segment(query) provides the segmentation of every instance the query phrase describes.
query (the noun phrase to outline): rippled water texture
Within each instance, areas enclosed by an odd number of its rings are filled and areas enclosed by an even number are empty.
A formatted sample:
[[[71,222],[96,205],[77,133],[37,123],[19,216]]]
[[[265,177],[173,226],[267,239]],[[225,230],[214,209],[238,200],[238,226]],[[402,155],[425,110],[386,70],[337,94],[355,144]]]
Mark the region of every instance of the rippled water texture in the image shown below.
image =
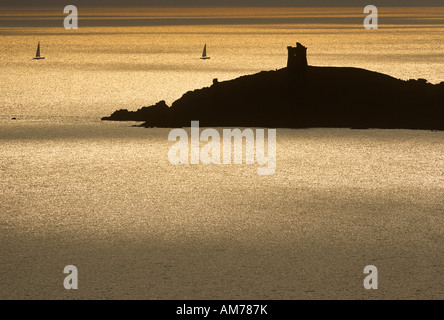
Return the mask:
[[[444,133],[398,130],[348,130],[344,129],[278,130],[276,174],[269,176],[257,176],[256,165],[171,165],[168,160],[168,130],[134,128],[124,124],[62,124],[29,123],[23,125],[11,124],[1,129],[1,234],[1,298],[148,298],[153,299],[210,298],[279,298],[283,299],[326,298],[442,298],[443,237]],[[380,282],[378,291],[363,290],[363,267],[373,263],[379,268]],[[63,290],[63,267],[70,263],[79,267],[79,291]]]
[[[442,9],[382,9],[379,30],[364,30],[362,9],[192,9],[108,10],[84,9],[77,32],[62,29],[63,11],[48,11],[38,19],[34,10],[19,13],[11,8],[0,13],[0,225],[0,299],[85,299],[335,299],[444,299],[443,267],[444,155],[444,132],[396,130],[355,130],[339,129],[277,130],[277,167],[274,176],[257,176],[257,165],[171,165],[168,160],[168,130],[133,128],[131,123],[100,123],[99,118],[121,107],[133,109],[165,99],[169,104],[188,90],[210,85],[214,77],[222,80],[286,66],[287,46],[300,42],[308,46],[309,64],[362,67],[402,78],[424,78],[436,83],[444,80]],[[379,290],[363,289],[363,268],[371,263],[379,268]],[[75,265],[79,271],[79,290],[63,289],[65,265]],[[39,40],[45,61],[32,61]],[[205,42],[211,59],[199,60]],[[377,93],[370,93],[365,99],[377,99]]]
[[[365,30],[363,26],[364,15],[361,8],[310,9],[304,8],[171,9],[153,8],[136,10],[79,8],[79,30],[67,30],[63,28],[63,12],[59,8],[43,13],[11,9],[0,14],[0,41],[2,45],[0,52],[0,118],[21,117],[86,116],[95,118],[107,115],[119,108],[135,109],[165,99],[169,105],[187,91],[211,85],[213,79],[226,80],[262,71],[285,67],[287,59],[287,46],[300,42],[308,47],[308,60],[310,65],[331,66],[353,66],[381,72],[403,79],[424,78],[434,83],[444,81],[444,8],[380,8],[379,30]],[[46,60],[32,61],[39,40]],[[211,60],[199,60],[205,42]],[[368,98],[378,99],[376,93]]]

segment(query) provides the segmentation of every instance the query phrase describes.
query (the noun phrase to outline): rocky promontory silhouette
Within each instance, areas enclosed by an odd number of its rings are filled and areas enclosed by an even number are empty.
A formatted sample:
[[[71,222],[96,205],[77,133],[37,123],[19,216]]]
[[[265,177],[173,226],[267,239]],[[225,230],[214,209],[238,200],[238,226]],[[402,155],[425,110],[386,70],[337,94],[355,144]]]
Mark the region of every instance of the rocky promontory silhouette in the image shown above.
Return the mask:
[[[243,76],[232,80],[220,82],[214,79],[212,86],[187,92],[169,107],[163,100],[150,107],[144,107],[136,111],[119,110],[101,120],[132,121],[144,121],[144,127],[189,127],[191,122],[198,119],[201,127],[255,127],[288,128],[328,127],[343,128],[378,128],[444,130],[444,82],[433,85],[423,79],[413,80],[402,80],[380,73],[358,68],[338,67],[317,67],[307,65],[306,48],[298,42],[296,47],[288,47],[288,60],[287,67],[274,71],[263,71],[256,74]]]

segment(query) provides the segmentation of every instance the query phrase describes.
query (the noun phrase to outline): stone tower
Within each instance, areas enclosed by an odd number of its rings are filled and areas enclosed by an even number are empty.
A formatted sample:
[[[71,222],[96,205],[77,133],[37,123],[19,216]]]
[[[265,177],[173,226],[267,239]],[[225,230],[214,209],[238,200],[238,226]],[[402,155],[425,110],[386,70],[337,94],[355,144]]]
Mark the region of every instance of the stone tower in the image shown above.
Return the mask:
[[[306,53],[307,49],[307,48],[298,42],[297,41],[296,47],[287,46],[288,52],[288,57],[287,68],[290,70],[305,70],[308,66]]]

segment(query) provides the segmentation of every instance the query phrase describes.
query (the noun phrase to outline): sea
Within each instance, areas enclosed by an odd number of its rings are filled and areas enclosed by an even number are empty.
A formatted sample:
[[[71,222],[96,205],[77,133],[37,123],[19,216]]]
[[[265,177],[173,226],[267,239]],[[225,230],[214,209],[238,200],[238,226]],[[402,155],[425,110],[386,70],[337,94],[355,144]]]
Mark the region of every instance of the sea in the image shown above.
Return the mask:
[[[63,27],[63,8],[0,8],[0,299],[427,299],[444,299],[444,196],[444,133],[423,130],[277,129],[276,172],[271,175],[257,175],[258,164],[209,165],[171,164],[167,153],[173,143],[167,139],[171,129],[140,128],[136,122],[104,122],[99,119],[121,108],[133,110],[164,100],[169,105],[187,91],[211,85],[214,77],[221,81],[287,66],[287,46],[306,45],[309,65],[358,67],[384,73],[400,79],[426,79],[433,84],[444,81],[444,8],[379,8],[378,29],[364,29],[362,8],[79,8],[79,29],[70,31]],[[78,269],[78,289],[66,290],[64,267],[71,265]],[[366,289],[364,267],[371,265],[377,267],[378,289]],[[32,60],[39,42],[44,60]],[[210,60],[199,60],[205,43]],[[361,98],[379,100],[377,91]]]

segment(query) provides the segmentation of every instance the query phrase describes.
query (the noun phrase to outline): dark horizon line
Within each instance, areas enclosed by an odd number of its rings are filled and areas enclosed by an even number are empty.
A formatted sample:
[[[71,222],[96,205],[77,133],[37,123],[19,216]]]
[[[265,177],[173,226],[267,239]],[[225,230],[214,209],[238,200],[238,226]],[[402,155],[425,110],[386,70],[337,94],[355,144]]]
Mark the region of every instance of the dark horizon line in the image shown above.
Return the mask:
[[[333,8],[361,8],[363,5],[357,5],[353,6],[349,5],[338,5],[334,6],[330,5],[292,5],[294,6],[286,5],[242,5],[244,4],[236,5],[168,5],[111,5],[106,7],[98,5],[88,5],[82,5],[82,7],[107,9],[108,8],[179,8],[215,8],[213,9],[222,8],[324,8],[328,9]],[[381,4],[376,7],[393,8],[443,8],[435,4],[407,5],[399,6],[389,5],[385,5]],[[39,5],[41,6],[31,5],[20,6],[14,5],[8,5],[0,4],[0,7],[7,8],[58,8],[62,6],[56,5]]]

